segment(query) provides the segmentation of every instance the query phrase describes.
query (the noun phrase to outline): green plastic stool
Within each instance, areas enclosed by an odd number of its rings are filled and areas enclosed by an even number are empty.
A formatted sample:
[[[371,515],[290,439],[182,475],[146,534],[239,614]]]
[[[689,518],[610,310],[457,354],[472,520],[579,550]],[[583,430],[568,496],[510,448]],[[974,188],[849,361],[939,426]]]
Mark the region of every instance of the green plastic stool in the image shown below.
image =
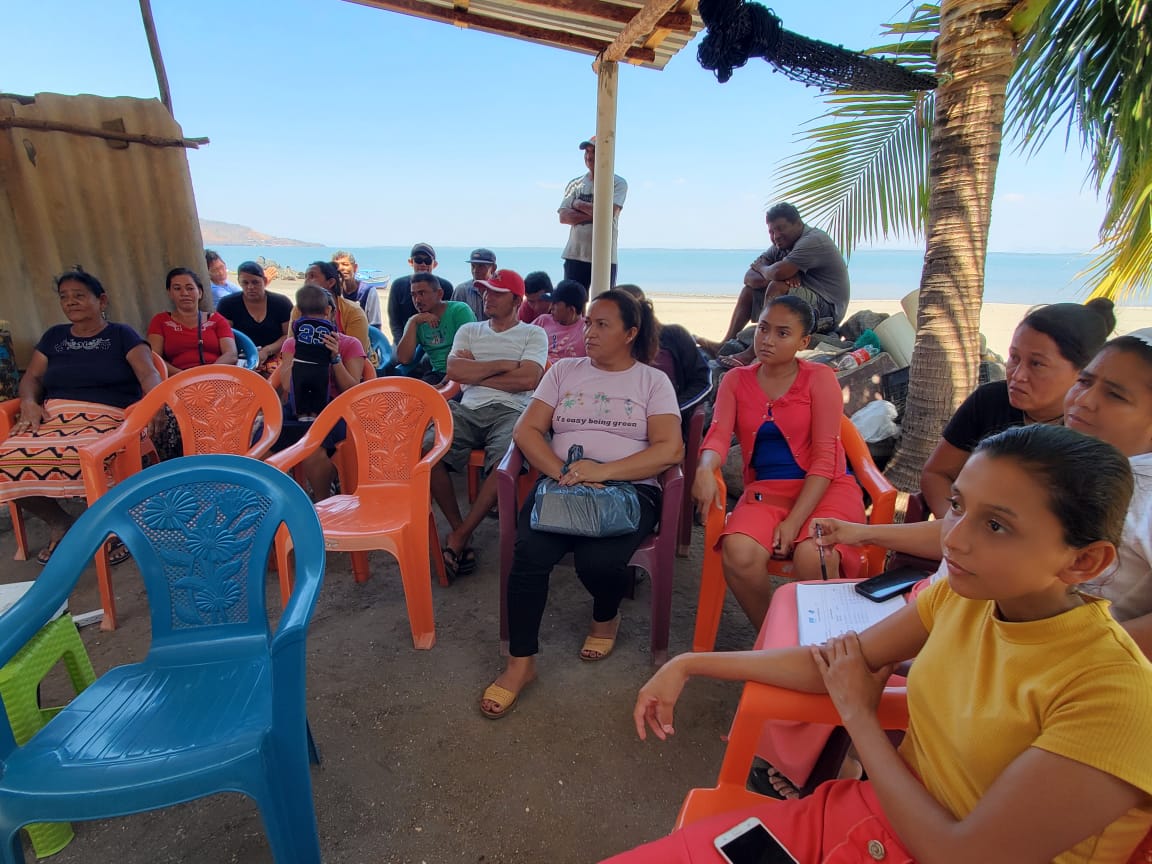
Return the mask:
[[[0,671],[0,695],[17,745],[23,745],[64,707],[40,708],[38,695],[38,686],[59,661],[63,661],[77,694],[95,681],[94,670],[72,618],[67,614],[45,625]],[[55,854],[67,846],[74,836],[70,823],[36,823],[26,826],[36,856],[41,858]]]

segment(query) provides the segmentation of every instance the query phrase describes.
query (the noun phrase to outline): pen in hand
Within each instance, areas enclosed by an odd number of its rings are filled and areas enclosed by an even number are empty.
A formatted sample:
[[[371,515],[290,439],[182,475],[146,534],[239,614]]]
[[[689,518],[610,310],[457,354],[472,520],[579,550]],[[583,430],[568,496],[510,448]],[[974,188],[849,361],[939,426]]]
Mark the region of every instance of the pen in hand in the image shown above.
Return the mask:
[[[824,546],[819,542],[823,536],[823,528],[818,522],[815,527],[815,535],[817,542],[818,552],[820,561],[821,575],[824,581],[828,581],[828,574],[826,562],[826,554]]]

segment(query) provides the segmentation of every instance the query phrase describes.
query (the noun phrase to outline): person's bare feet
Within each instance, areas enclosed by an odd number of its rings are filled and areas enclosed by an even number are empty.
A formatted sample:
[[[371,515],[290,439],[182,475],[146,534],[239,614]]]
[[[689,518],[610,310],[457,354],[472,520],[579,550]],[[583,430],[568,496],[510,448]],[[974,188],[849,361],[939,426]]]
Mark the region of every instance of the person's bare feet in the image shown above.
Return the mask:
[[[481,711],[490,717],[499,717],[506,713],[512,706],[522,690],[536,678],[535,657],[509,657],[505,670],[493,681],[493,685],[509,692],[513,697],[511,701],[505,702],[497,701],[491,698],[482,698],[480,705]]]

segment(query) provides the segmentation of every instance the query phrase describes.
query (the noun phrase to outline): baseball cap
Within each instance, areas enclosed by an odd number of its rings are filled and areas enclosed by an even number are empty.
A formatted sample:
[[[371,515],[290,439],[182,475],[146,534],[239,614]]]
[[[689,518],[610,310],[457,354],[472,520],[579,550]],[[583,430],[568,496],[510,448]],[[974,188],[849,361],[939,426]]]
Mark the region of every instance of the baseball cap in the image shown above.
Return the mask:
[[[496,264],[496,256],[491,250],[484,248],[477,248],[472,251],[470,257],[466,263],[473,264]]]
[[[434,259],[436,259],[436,254],[434,248],[430,245],[426,243],[417,243],[411,248],[410,257],[413,257],[418,254],[424,254],[428,255]]]
[[[560,281],[553,290],[543,295],[545,299],[554,302],[561,302],[577,309],[583,309],[588,299],[587,291],[582,284],[575,280],[566,279]]]
[[[585,150],[589,148],[594,148],[596,145],[596,136],[594,135],[588,139],[581,142],[578,149]]]
[[[511,293],[522,298],[525,293],[524,282],[521,276],[513,270],[503,269],[497,271],[487,280],[477,280],[475,284],[487,290],[507,293]]]

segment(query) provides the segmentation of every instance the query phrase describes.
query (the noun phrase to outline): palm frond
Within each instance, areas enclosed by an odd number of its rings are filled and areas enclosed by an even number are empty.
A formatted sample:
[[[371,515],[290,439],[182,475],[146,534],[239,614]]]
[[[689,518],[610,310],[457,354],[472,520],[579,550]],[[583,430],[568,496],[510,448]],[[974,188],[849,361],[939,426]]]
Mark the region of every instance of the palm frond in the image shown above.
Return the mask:
[[[880,94],[842,91],[826,97],[827,112],[810,122],[797,139],[805,145],[801,152],[781,163],[773,198],[790,200],[830,234],[847,257],[858,243],[896,236],[915,236],[922,233],[928,201],[927,165],[934,97],[930,91],[913,94]],[[874,47],[864,53],[884,57],[916,71],[934,71],[933,44],[939,29],[939,5],[928,3],[916,7],[908,21],[885,25],[884,37],[898,37],[896,41]]]
[[[847,257],[859,242],[898,236],[917,236],[923,229],[927,197],[927,171],[930,124],[923,121],[933,113],[920,104],[933,98],[930,94],[889,94],[847,93],[826,98],[831,108],[810,130],[800,136],[808,145],[801,154],[783,163],[777,181],[776,200],[790,200],[832,236]]]
[[[1102,250],[1084,274],[1094,285],[1093,295],[1118,300],[1152,294],[1152,233],[1152,160],[1146,160],[1136,174],[1129,178],[1124,188],[1112,190],[1107,221],[1109,229],[1098,248]]]

